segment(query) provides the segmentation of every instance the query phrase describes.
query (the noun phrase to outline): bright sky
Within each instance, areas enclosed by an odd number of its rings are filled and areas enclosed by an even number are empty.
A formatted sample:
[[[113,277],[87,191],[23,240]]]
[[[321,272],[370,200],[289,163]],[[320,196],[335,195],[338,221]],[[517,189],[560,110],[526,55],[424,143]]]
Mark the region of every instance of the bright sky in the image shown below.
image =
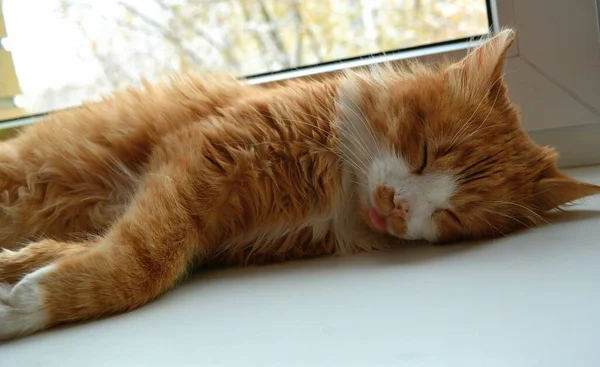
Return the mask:
[[[65,19],[60,6],[61,0],[3,0],[3,7],[8,36],[3,42],[4,47],[11,51],[23,93],[16,101],[20,106],[29,107],[34,104],[34,96],[46,89],[54,89],[69,85],[74,87],[81,86],[89,86],[103,76],[102,70],[90,51],[90,43],[81,33],[73,18]],[[78,0],[73,2],[83,8],[90,6],[83,11],[92,12],[94,16],[85,17],[86,28],[91,38],[101,39],[109,36],[115,29],[107,29],[112,22],[101,22],[102,18],[114,18],[119,10],[116,0]],[[147,0],[129,0],[128,3],[133,5],[137,3],[142,6],[147,5]],[[128,46],[112,44],[115,50]],[[76,100],[64,104],[78,103]]]
[[[56,88],[66,84],[84,84],[92,82],[97,75],[98,70],[93,63],[83,63],[78,56],[78,45],[82,45],[84,41],[74,24],[61,20],[61,15],[58,11],[59,0],[4,0],[4,14],[8,33],[8,37],[4,42],[6,48],[12,51],[13,56],[21,86],[25,93],[38,91],[45,88]],[[97,1],[99,5],[105,1]]]

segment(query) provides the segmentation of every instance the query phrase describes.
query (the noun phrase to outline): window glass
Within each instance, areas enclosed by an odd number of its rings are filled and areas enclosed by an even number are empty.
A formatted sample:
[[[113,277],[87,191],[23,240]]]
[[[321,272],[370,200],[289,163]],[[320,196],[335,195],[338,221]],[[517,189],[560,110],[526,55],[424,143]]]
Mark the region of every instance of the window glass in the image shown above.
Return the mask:
[[[17,105],[31,111],[45,111],[79,104],[83,100],[96,99],[114,89],[137,82],[143,77],[154,80],[175,72],[211,70],[246,76],[278,71],[411,47],[462,39],[487,33],[489,26],[486,0],[109,0],[4,0],[3,5],[8,37],[3,40],[4,47],[12,52],[18,78],[23,93],[15,99]]]

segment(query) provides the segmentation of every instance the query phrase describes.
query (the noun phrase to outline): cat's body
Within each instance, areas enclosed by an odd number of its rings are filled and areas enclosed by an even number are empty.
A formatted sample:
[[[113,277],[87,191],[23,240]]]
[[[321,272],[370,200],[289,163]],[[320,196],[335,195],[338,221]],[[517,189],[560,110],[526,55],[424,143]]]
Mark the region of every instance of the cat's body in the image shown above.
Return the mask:
[[[520,127],[517,111],[509,102],[501,78],[502,60],[514,34],[506,30],[460,63],[441,70],[416,67],[408,72],[388,70],[375,75],[360,74],[266,88],[246,86],[231,79],[191,78],[160,87],[122,93],[99,104],[57,114],[0,146],[0,183],[3,192],[0,237],[5,250],[0,257],[0,299],[0,338],[9,338],[65,322],[87,319],[137,308],[172,287],[193,266],[256,264],[323,255],[342,254],[381,249],[399,238],[438,241],[501,235],[517,228],[535,224],[545,211],[575,199],[600,192],[600,188],[568,179],[557,172],[553,151],[534,145]],[[33,242],[19,249],[23,240]]]
[[[196,218],[198,229],[217,227],[214,238],[220,238],[212,261],[229,264],[262,263],[262,257],[287,259],[335,252],[334,237],[343,240],[345,229],[337,236],[332,233],[358,209],[350,197],[346,198],[341,193],[351,193],[348,173],[343,171],[336,142],[334,98],[336,79],[327,83],[305,82],[283,90],[246,87],[233,79],[192,77],[170,85],[168,93],[159,87],[124,92],[114,99],[121,105],[111,111],[111,101],[55,115],[42,124],[35,125],[5,147],[12,156],[4,162],[5,173],[15,182],[5,194],[6,216],[2,241],[5,248],[18,247],[20,242],[38,237],[60,241],[77,241],[106,230],[127,209],[140,186],[154,176],[160,181],[186,180],[195,190],[182,198],[193,215],[208,213],[211,218]],[[202,97],[211,86],[220,86],[224,97],[208,101],[206,110],[194,97]],[[329,106],[305,104],[308,94],[329,102]],[[175,171],[170,175],[160,174],[159,170],[172,164]],[[350,251],[352,234],[340,248],[344,252]],[[187,93],[190,103],[181,103]],[[311,246],[314,241],[324,245]],[[355,227],[363,222],[356,219]]]

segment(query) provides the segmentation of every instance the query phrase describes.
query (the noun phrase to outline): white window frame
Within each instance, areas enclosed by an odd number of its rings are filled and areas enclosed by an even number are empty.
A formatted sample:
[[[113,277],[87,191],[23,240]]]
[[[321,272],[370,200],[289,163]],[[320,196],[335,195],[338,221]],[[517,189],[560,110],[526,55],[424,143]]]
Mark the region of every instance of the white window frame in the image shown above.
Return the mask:
[[[523,124],[534,140],[541,144],[554,146],[560,151],[560,166],[579,166],[600,164],[600,18],[598,11],[598,0],[495,0],[495,24],[518,29],[517,41],[510,51],[506,66],[506,79],[512,99],[521,109]]]

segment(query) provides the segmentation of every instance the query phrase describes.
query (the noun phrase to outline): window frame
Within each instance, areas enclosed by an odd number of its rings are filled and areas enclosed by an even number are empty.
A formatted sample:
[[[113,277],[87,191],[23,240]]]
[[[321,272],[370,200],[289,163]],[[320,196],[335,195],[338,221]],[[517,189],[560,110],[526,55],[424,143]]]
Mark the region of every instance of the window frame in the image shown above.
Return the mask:
[[[511,99],[520,107],[524,126],[535,142],[556,147],[560,154],[559,165],[565,167],[592,165],[600,165],[600,88],[600,16],[598,12],[598,1],[576,0],[572,1],[550,0],[539,1],[494,0],[495,23],[502,27],[511,27],[517,29],[517,40],[508,54],[505,73]],[[544,11],[538,11],[543,5]]]

